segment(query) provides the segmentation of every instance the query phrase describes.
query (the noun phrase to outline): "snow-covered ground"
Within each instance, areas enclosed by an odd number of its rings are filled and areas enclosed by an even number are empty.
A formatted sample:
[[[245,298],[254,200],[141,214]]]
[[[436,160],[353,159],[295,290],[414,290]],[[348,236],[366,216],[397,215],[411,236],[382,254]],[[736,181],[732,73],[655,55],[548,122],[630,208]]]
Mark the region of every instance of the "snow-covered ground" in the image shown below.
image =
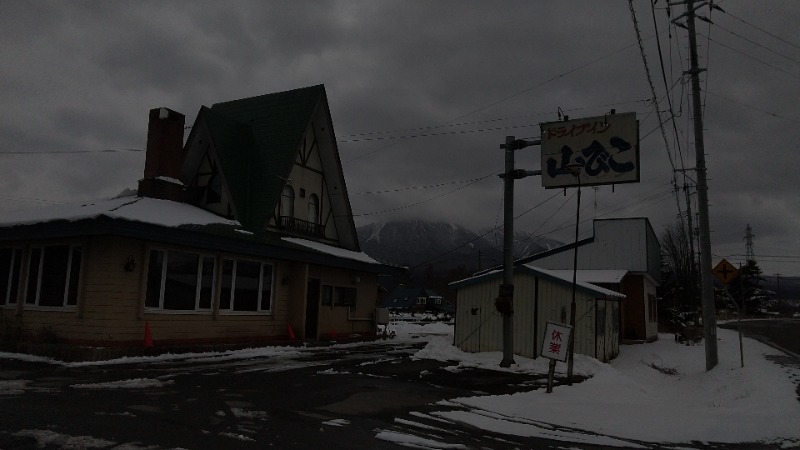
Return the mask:
[[[662,335],[655,343],[622,346],[620,356],[607,365],[580,355],[576,355],[575,372],[592,378],[572,386],[556,386],[550,395],[544,389],[511,395],[459,398],[450,402],[466,407],[467,411],[445,411],[437,416],[450,420],[463,422],[492,431],[521,436],[537,436],[576,442],[587,442],[587,436],[582,430],[601,435],[588,439],[589,443],[613,446],[612,437],[650,442],[687,443],[692,441],[725,443],[756,442],[774,443],[786,448],[800,448],[800,406],[796,386],[800,379],[800,370],[783,366],[767,359],[767,355],[782,355],[779,351],[752,339],[744,338],[744,368],[740,367],[739,339],[735,331],[718,329],[719,364],[711,371],[705,372],[705,346],[688,346],[675,343],[671,335]],[[549,360],[541,358],[535,360],[514,356],[517,364],[507,369],[498,368],[503,353],[463,353],[452,345],[452,336],[444,325],[419,325],[403,324],[397,326],[398,339],[412,334],[430,333],[429,342],[415,357],[457,362],[461,366],[535,373],[546,373]],[[556,371],[563,375],[567,365],[558,362]]]
[[[670,335],[662,335],[659,341],[649,344],[623,346],[619,357],[607,365],[580,355],[576,355],[575,372],[591,378],[571,386],[557,386],[550,395],[543,389],[509,395],[463,397],[439,403],[442,409],[428,416],[443,421],[461,422],[498,433],[519,436],[529,436],[599,445],[637,447],[635,441],[679,444],[695,442],[741,443],[766,442],[785,448],[800,448],[800,403],[796,390],[800,377],[800,369],[783,366],[767,359],[767,355],[782,355],[778,351],[752,339],[744,338],[745,368],[740,367],[738,336],[734,331],[718,329],[720,365],[706,373],[704,347],[676,344]],[[516,364],[509,368],[499,368],[501,352],[463,353],[452,345],[452,326],[443,323],[419,324],[401,322],[390,325],[398,340],[428,341],[413,357],[452,362],[452,371],[473,367],[495,370],[542,374],[548,371],[548,360],[541,358],[533,360],[515,355]],[[0,357],[35,360],[67,365],[99,365],[158,361],[162,364],[181,360],[216,363],[268,356],[276,365],[276,370],[286,370],[296,366],[296,357],[321,348],[266,347],[238,351],[164,355],[99,362],[67,363],[14,354],[0,353]],[[161,380],[131,379],[111,383],[77,384],[70,386],[76,389],[130,389],[158,387]],[[415,448],[448,448],[444,442],[427,442],[423,438],[384,430],[375,437]],[[0,381],[0,395],[21,395],[31,389],[25,380]],[[564,375],[566,365],[558,362],[557,373]],[[339,349],[364,344],[336,344]],[[343,418],[336,426],[347,426]]]

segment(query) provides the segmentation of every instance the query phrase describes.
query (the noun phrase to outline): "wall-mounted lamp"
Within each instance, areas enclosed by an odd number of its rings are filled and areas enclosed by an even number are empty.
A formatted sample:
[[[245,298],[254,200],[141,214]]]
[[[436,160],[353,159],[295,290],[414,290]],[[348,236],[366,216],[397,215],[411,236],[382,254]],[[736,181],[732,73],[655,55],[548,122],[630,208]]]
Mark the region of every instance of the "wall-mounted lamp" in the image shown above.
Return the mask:
[[[127,272],[132,272],[134,271],[136,267],[136,263],[132,255],[129,255],[124,265],[124,270]]]
[[[354,275],[351,280],[353,284],[355,284],[360,283],[360,276]]]

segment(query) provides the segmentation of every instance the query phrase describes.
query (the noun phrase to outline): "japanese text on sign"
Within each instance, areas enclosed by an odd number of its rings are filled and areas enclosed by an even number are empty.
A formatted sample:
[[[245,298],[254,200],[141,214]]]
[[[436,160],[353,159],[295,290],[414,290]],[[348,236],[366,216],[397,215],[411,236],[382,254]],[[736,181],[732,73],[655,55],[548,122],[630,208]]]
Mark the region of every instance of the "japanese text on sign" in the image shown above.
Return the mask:
[[[566,361],[568,354],[568,348],[570,336],[572,329],[570,326],[547,322],[541,352],[541,356],[563,362]]]
[[[578,179],[566,170],[569,164],[579,164],[582,168],[580,178],[580,185],[594,185],[639,182],[639,162],[638,123],[633,112],[574,120],[545,123],[541,125],[542,173],[543,186],[548,188],[574,186],[578,184]]]

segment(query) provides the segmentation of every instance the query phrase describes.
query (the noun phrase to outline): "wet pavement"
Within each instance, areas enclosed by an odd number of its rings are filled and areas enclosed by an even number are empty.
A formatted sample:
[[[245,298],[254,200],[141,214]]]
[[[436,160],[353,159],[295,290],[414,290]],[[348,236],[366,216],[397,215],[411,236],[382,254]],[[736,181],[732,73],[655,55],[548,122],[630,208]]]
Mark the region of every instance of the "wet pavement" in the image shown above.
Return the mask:
[[[457,367],[455,363],[410,358],[425,342],[380,341],[357,346],[305,349],[301,351],[242,358],[196,357],[179,360],[107,365],[56,365],[0,359],[0,449],[100,449],[131,450],[248,448],[347,449],[451,448],[474,449],[588,449],[611,448],[596,442],[610,442],[614,448],[697,448],[734,449],[777,448],[769,445],[653,444],[595,435],[569,428],[523,421],[465,407],[451,400],[476,395],[497,395],[545,388],[546,376]],[[550,438],[534,438],[484,430],[449,418],[460,415],[498,421],[499,427],[532,426],[546,428],[542,435]]]

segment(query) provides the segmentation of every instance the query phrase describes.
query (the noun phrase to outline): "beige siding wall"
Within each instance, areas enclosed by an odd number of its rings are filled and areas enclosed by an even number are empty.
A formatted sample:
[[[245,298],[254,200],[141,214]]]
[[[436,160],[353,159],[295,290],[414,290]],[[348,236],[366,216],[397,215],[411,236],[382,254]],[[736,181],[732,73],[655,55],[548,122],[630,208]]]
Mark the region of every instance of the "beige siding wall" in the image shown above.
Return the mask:
[[[63,341],[104,345],[143,345],[146,323],[156,344],[239,342],[288,337],[288,324],[301,331],[305,318],[307,276],[320,278],[323,284],[354,287],[358,290],[355,309],[339,306],[320,308],[319,326],[321,334],[336,333],[341,336],[375,333],[374,317],[377,289],[377,275],[281,261],[265,261],[273,264],[272,309],[270,313],[229,313],[217,311],[216,305],[212,311],[158,311],[144,308],[149,244],[142,241],[109,237],[98,237],[80,242],[84,248],[78,304],[76,308],[38,308],[25,305],[15,308],[3,308],[3,315],[14,317],[33,337],[48,334]],[[215,305],[219,297],[222,258],[237,258],[228,254],[217,254]],[[130,257],[135,261],[135,270],[126,272],[124,265]],[[158,249],[192,251],[190,249],[156,245]],[[21,290],[26,286],[23,279]]]
[[[309,271],[309,277],[319,279],[322,286],[349,287],[356,289],[356,300],[355,307],[351,307],[335,305],[319,305],[318,336],[323,337],[341,337],[353,334],[375,334],[375,310],[377,305],[378,285],[376,275],[355,272],[347,270],[328,268],[320,266],[310,266]],[[322,299],[316,299],[317,303]]]

